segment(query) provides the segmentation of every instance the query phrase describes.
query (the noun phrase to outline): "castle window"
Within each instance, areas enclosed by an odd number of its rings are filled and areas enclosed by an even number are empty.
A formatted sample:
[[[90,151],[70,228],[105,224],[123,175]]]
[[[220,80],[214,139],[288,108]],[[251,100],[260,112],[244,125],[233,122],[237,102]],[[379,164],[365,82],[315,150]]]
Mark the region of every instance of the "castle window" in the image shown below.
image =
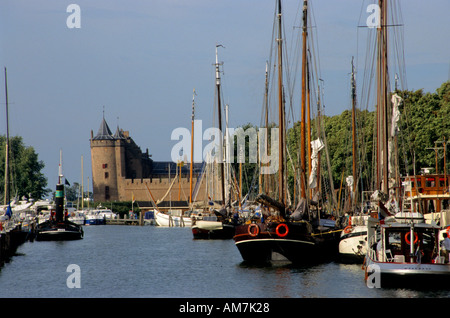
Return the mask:
[[[109,186],[105,186],[105,200],[109,200],[110,198],[109,190]]]
[[[105,169],[109,166],[106,164],[102,164],[102,168]]]
[[[105,179],[107,179],[109,176],[109,172],[105,172],[104,177],[105,175]]]

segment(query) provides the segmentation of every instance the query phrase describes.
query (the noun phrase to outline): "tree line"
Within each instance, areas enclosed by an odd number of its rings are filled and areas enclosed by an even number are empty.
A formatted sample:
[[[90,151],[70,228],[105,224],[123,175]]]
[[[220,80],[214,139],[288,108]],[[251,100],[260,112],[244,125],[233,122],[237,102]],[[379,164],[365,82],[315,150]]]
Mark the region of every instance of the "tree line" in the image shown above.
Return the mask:
[[[421,89],[414,91],[405,90],[396,92],[403,100],[399,107],[400,119],[398,123],[399,129],[397,140],[399,173],[403,176],[419,173],[421,168],[427,167],[438,168],[437,173],[444,173],[444,147],[450,138],[450,82],[446,81],[436,91],[426,93]],[[352,110],[345,110],[341,114],[333,116],[322,116],[320,127],[324,131],[327,145],[333,185],[335,189],[341,188],[345,177],[352,175],[353,156],[352,145]],[[357,174],[359,188],[366,190],[373,189],[376,138],[375,134],[376,112],[357,109],[356,112]],[[288,182],[291,192],[295,182],[294,169],[299,169],[299,158],[300,122],[296,122],[286,133],[289,156],[287,160]],[[248,191],[253,183],[253,189],[258,188],[258,178],[253,178],[248,176],[258,171],[257,164],[245,163],[246,177],[243,181],[243,190]],[[321,163],[322,175],[328,178],[328,167],[323,153]],[[318,137],[318,132],[316,128],[312,128],[311,141]],[[316,118],[311,121],[311,127],[318,127]],[[250,124],[245,124],[242,128],[255,127]],[[236,172],[238,171],[238,164],[233,164]],[[447,171],[450,163],[446,159]]]
[[[398,161],[401,175],[411,175],[425,167],[438,167],[438,173],[444,172],[444,147],[450,138],[450,81],[446,81],[434,92],[425,93],[422,89],[414,91],[405,90],[396,92],[404,99],[399,107],[400,113],[398,141]],[[47,179],[43,174],[44,163],[39,158],[33,147],[25,145],[21,136],[10,137],[10,196],[18,198],[25,197],[37,200],[49,195],[53,191],[47,188]],[[341,187],[343,176],[352,175],[352,160],[351,110],[345,110],[339,116],[321,116],[321,126],[325,133],[331,170],[332,182],[335,189]],[[367,190],[372,186],[374,158],[374,136],[375,111],[357,110],[357,138],[358,152],[357,157],[360,186]],[[300,123],[296,122],[286,133],[289,154],[287,167],[288,175],[288,183],[292,188],[295,182],[294,169],[298,169],[298,159],[300,131]],[[242,182],[243,194],[253,191],[257,191],[259,185],[258,170],[258,164],[246,162],[242,166],[243,175]],[[0,135],[0,179],[5,180],[5,159],[6,137]],[[75,200],[79,185],[74,185],[67,190],[72,199]],[[239,165],[236,157],[232,165],[235,171],[235,176],[239,176]],[[329,169],[322,159],[321,165],[323,173]],[[4,182],[0,182],[0,193],[4,195]],[[250,123],[241,127],[245,130],[250,127],[258,128]],[[317,137],[317,129],[312,129],[312,140]],[[247,139],[245,150],[247,159],[249,152]],[[316,127],[316,119],[312,119],[311,127]],[[234,154],[237,155],[239,149],[235,148]],[[450,163],[446,159],[447,169]]]

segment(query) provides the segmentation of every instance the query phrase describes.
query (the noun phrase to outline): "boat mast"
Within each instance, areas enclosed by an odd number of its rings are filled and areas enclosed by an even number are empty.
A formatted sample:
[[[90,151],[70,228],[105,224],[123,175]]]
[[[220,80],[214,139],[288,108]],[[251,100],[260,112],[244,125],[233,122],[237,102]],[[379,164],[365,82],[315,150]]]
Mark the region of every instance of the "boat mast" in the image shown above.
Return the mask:
[[[279,113],[279,178],[279,201],[285,206],[285,194],[284,171],[284,107],[283,102],[282,65],[282,25],[281,0],[278,0],[278,13],[277,17],[278,21],[278,37],[277,41],[278,43],[278,91]]]
[[[303,32],[302,36],[303,40],[302,56],[302,86],[301,109],[301,145],[300,143],[301,151],[300,155],[301,157],[301,162],[300,181],[301,187],[300,198],[306,198],[306,180],[305,176],[306,170],[306,155],[305,151],[306,135],[306,126],[305,128],[306,116],[305,112],[306,104],[306,89],[307,71],[307,67],[306,63],[307,55],[306,47],[307,39],[307,0],[304,0],[303,5]]]
[[[387,195],[389,194],[388,175],[388,158],[388,105],[387,64],[388,55],[387,38],[387,25],[386,21],[387,17],[387,5],[385,0],[379,0],[380,14],[380,24],[377,31],[378,45],[377,73],[378,81],[377,88],[378,92],[377,105],[377,110],[378,124],[377,128],[378,144],[378,151],[377,155],[378,159],[377,180],[377,188]]]
[[[5,85],[6,107],[6,133],[5,154],[5,174],[4,201],[4,205],[8,204],[10,200],[9,193],[9,108],[8,99],[7,78],[7,70],[5,66],[4,71]]]
[[[216,65],[215,63],[216,71],[216,89],[218,104],[218,120],[219,130],[222,137],[222,125],[221,104],[221,91],[220,86],[221,88],[220,74],[219,65],[223,64],[218,62],[218,57],[217,48],[220,46],[224,47],[220,44],[216,46],[215,52],[216,56]],[[219,150],[220,148],[219,155],[220,153],[219,159],[221,183],[222,203],[224,206],[225,204],[225,197],[224,174],[223,151],[223,138],[220,138],[219,143]]]
[[[193,164],[194,164],[193,160],[193,156],[194,132],[194,121],[195,101],[195,97],[196,93],[195,92],[195,87],[193,90],[192,106],[191,125],[191,151],[190,170],[190,194],[189,201],[190,207],[192,204],[192,188],[193,168]]]
[[[83,156],[81,156],[81,210],[84,210],[84,182],[83,165]]]
[[[356,145],[356,87],[354,70],[353,57],[352,58],[352,73],[351,84],[352,88],[351,92],[352,102],[352,142],[353,164],[352,168],[353,178],[353,199],[351,200],[352,204],[352,211],[356,206],[357,196],[356,189],[357,189],[356,185],[357,181],[356,173],[356,152],[357,154]]]
[[[268,117],[268,89],[269,84],[268,71],[268,63],[266,60],[265,81],[265,91],[264,95],[265,111],[265,119],[266,135],[265,144],[266,150],[266,154],[268,154],[269,149],[268,151],[269,144],[268,139],[269,141],[269,135],[268,128],[269,130]],[[269,175],[266,173],[264,176],[264,193],[268,194],[269,188]]]

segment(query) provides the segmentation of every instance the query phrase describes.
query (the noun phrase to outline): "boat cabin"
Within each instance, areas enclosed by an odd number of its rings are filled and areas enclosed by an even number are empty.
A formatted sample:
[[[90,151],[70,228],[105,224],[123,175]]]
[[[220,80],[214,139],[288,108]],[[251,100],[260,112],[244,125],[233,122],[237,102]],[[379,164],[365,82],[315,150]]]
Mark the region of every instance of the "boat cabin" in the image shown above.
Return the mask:
[[[423,214],[417,213],[397,213],[394,218],[388,219],[382,224],[380,233],[381,237],[376,246],[376,254],[378,261],[384,262],[405,263],[433,263],[440,253],[439,238],[440,227],[436,225],[431,225],[424,222]]]
[[[414,203],[414,211],[419,211],[424,214],[438,212],[449,208],[450,196],[449,190],[450,180],[450,176],[445,175],[428,174],[420,175],[406,177],[403,183],[404,187],[404,199]]]

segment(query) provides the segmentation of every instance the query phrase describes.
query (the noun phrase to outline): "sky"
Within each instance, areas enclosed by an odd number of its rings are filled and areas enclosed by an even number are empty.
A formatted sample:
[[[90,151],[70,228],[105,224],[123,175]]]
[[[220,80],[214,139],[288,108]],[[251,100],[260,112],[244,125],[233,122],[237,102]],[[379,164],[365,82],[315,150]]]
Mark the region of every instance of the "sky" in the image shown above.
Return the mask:
[[[81,182],[81,157],[83,161],[84,186],[91,173],[90,142],[91,130],[96,134],[104,115],[113,133],[118,126],[127,131],[144,153],[147,148],[155,161],[171,161],[171,149],[179,141],[171,140],[171,132],[180,126],[190,129],[193,92],[195,88],[195,117],[203,122],[203,129],[213,126],[214,108],[214,80],[215,46],[221,44],[218,53],[222,68],[223,103],[229,105],[229,127],[238,127],[247,123],[260,124],[263,101],[265,63],[270,57],[275,0],[121,0],[43,0],[39,1],[1,0],[0,5],[0,105],[5,106],[3,68],[7,67],[10,136],[22,136],[26,146],[32,146],[45,165],[43,172],[48,180],[48,187],[54,191],[57,180],[60,149],[63,155],[63,173],[70,183]],[[365,11],[371,0],[311,0],[318,56],[325,114],[332,117],[351,107],[349,77],[351,58],[355,56],[358,80],[364,66],[365,20],[372,13]],[[433,92],[450,77],[450,0],[399,0],[403,21],[405,62],[407,89]],[[298,28],[302,0],[284,0],[283,15],[287,43]],[[75,11],[67,9],[73,3],[80,8],[80,20],[71,20]],[[6,134],[5,113],[1,110],[0,134]],[[79,28],[69,26],[68,21],[80,21]]]

